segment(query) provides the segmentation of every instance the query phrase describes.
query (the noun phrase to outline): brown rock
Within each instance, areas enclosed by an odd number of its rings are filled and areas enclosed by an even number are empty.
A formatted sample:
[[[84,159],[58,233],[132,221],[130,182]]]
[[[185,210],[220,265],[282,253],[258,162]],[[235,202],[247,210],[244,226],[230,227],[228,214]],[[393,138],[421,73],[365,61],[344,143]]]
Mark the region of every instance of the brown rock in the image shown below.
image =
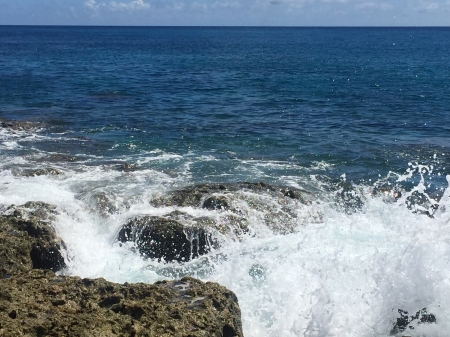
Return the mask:
[[[0,336],[86,336],[207,337],[242,337],[240,310],[234,293],[215,283],[206,283],[187,277],[177,281],[164,281],[151,285],[141,283],[135,284],[118,284],[99,279],[82,279],[78,277],[57,276],[51,271],[34,270],[6,279],[0,280]]]

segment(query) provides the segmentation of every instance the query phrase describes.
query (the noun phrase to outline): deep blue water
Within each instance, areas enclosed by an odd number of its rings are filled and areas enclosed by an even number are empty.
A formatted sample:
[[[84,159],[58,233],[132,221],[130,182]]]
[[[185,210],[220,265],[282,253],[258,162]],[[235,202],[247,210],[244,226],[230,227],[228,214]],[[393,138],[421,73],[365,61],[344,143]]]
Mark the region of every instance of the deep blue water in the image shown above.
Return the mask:
[[[349,179],[366,179],[405,169],[411,160],[431,164],[436,153],[440,156],[440,171],[448,172],[450,128],[450,29],[444,28],[214,28],[110,27],[23,27],[1,26],[0,31],[0,117],[46,122],[45,134],[52,137],[70,133],[71,139],[40,142],[32,146],[42,151],[101,156],[112,158],[158,150],[182,156],[189,154],[210,155],[222,162],[211,169],[210,180],[228,170],[239,160],[281,161],[302,167],[310,167],[320,161],[334,166],[327,173],[336,176],[346,173]],[[203,180],[203,172],[200,168],[193,179]],[[21,148],[18,155],[28,150]]]

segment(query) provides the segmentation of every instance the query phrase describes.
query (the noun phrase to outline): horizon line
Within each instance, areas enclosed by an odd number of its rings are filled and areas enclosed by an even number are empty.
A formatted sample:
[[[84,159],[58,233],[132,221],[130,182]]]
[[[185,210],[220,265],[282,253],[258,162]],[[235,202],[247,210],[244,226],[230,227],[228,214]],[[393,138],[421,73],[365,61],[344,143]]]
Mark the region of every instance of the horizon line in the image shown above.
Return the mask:
[[[307,25],[303,26],[299,25],[258,25],[113,25],[106,25],[86,24],[88,25],[80,24],[0,24],[0,27],[112,27],[135,28],[450,28],[450,25],[446,26],[442,25],[430,26],[432,25],[403,25],[399,26],[385,25],[366,25],[368,26],[360,25],[332,25],[328,26],[320,25]]]

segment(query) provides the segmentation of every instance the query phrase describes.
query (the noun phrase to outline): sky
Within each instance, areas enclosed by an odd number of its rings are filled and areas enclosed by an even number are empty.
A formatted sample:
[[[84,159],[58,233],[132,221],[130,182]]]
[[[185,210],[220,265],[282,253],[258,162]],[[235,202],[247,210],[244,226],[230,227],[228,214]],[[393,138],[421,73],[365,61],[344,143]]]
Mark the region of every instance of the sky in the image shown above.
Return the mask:
[[[450,0],[330,0],[0,0],[0,25],[121,25],[166,26],[450,26]]]

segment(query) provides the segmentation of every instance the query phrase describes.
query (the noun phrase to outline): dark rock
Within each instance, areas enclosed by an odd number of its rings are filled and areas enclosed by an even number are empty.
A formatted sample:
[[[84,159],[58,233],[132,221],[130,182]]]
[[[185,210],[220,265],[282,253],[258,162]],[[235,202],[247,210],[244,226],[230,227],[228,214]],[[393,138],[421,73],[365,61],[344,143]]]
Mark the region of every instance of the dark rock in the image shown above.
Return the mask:
[[[357,186],[345,180],[339,179],[332,179],[328,177],[319,175],[315,178],[322,183],[324,188],[326,192],[332,192],[334,203],[342,210],[348,214],[350,214],[361,211],[364,205],[364,200],[363,193],[359,190]]]
[[[33,219],[37,221],[47,221],[47,222],[55,220],[55,215],[58,214],[56,210],[56,206],[47,203],[30,201],[23,205],[18,206],[14,205],[9,206],[5,213],[10,214],[20,219]]]
[[[237,183],[209,184],[194,185],[171,191],[166,195],[149,201],[154,207],[183,207],[202,208],[217,212],[211,215],[205,228],[213,228],[223,234],[234,233],[232,239],[238,239],[245,233],[249,232],[249,226],[247,218],[254,211],[262,216],[260,224],[264,224],[273,232],[281,234],[291,233],[299,224],[298,212],[299,208],[312,202],[310,193],[292,187],[271,185],[261,182],[254,183],[248,182],[241,182]],[[317,214],[311,214],[311,218],[305,221],[317,221],[321,216]],[[198,219],[190,218],[191,222],[200,223]],[[185,219],[175,219],[186,224]],[[164,217],[173,218],[170,214]]]
[[[208,243],[210,236],[204,228],[198,227],[187,227],[176,221],[160,217],[152,216],[144,216],[131,219],[121,228],[117,236],[118,242],[125,242],[130,241],[135,243],[136,247],[141,254],[147,257],[161,261],[171,262],[174,261],[183,262],[207,253],[211,248]]]
[[[52,168],[43,168],[45,169],[41,169],[27,170],[22,173],[22,176],[29,177],[39,176],[46,175],[58,175],[62,174],[62,172],[56,169]]]
[[[80,160],[78,157],[69,155],[61,154],[53,154],[53,155],[42,157],[37,159],[36,161],[41,162],[74,162]]]
[[[5,118],[0,118],[0,127],[17,131],[25,131],[34,129],[39,127],[43,124],[42,123],[26,121],[9,120],[3,119]]]
[[[0,280],[0,336],[69,336],[73,337],[98,336],[199,337],[243,337],[238,301],[234,293],[215,283],[201,281],[187,277],[177,281],[164,281],[151,285],[141,283],[135,284],[118,284],[99,279],[92,280],[66,276],[57,276],[52,271],[34,270],[6,279]]]
[[[291,187],[270,185],[262,182],[253,183],[249,182],[241,182],[237,183],[211,184],[201,184],[190,186],[170,192],[168,196],[152,200],[151,203],[156,206],[175,206],[184,207],[188,206],[195,207],[199,207],[214,194],[227,194],[228,195],[232,192],[244,191],[247,190],[265,193],[280,193],[284,196],[294,199],[297,199],[303,203],[307,202],[305,198],[307,192]],[[215,198],[220,198],[216,195]]]
[[[436,318],[434,314],[429,314],[426,307],[421,310],[417,311],[415,315],[409,316],[407,311],[401,310],[403,309],[398,309],[398,314],[399,312],[400,317],[398,317],[394,326],[389,335],[395,335],[398,333],[403,332],[407,329],[414,329],[413,324],[436,323]]]
[[[98,212],[103,216],[107,216],[108,214],[112,214],[118,211],[118,209],[113,202],[108,196],[105,192],[99,192],[92,195],[91,196],[89,201],[89,205],[94,205],[94,210]]]
[[[202,207],[211,210],[226,210],[230,208],[228,199],[226,197],[222,196],[211,196],[204,201]]]
[[[125,162],[121,163],[117,166],[117,168],[118,170],[124,172],[129,172],[136,171],[137,169],[136,165]]]
[[[65,267],[65,263],[61,251],[65,244],[57,237],[53,228],[45,221],[50,215],[43,210],[47,208],[49,212],[54,211],[50,205],[38,202],[31,202],[21,206],[13,206],[9,209],[14,214],[8,215],[0,215],[0,273],[3,278],[20,273],[32,268],[39,269],[49,269],[56,271]]]

